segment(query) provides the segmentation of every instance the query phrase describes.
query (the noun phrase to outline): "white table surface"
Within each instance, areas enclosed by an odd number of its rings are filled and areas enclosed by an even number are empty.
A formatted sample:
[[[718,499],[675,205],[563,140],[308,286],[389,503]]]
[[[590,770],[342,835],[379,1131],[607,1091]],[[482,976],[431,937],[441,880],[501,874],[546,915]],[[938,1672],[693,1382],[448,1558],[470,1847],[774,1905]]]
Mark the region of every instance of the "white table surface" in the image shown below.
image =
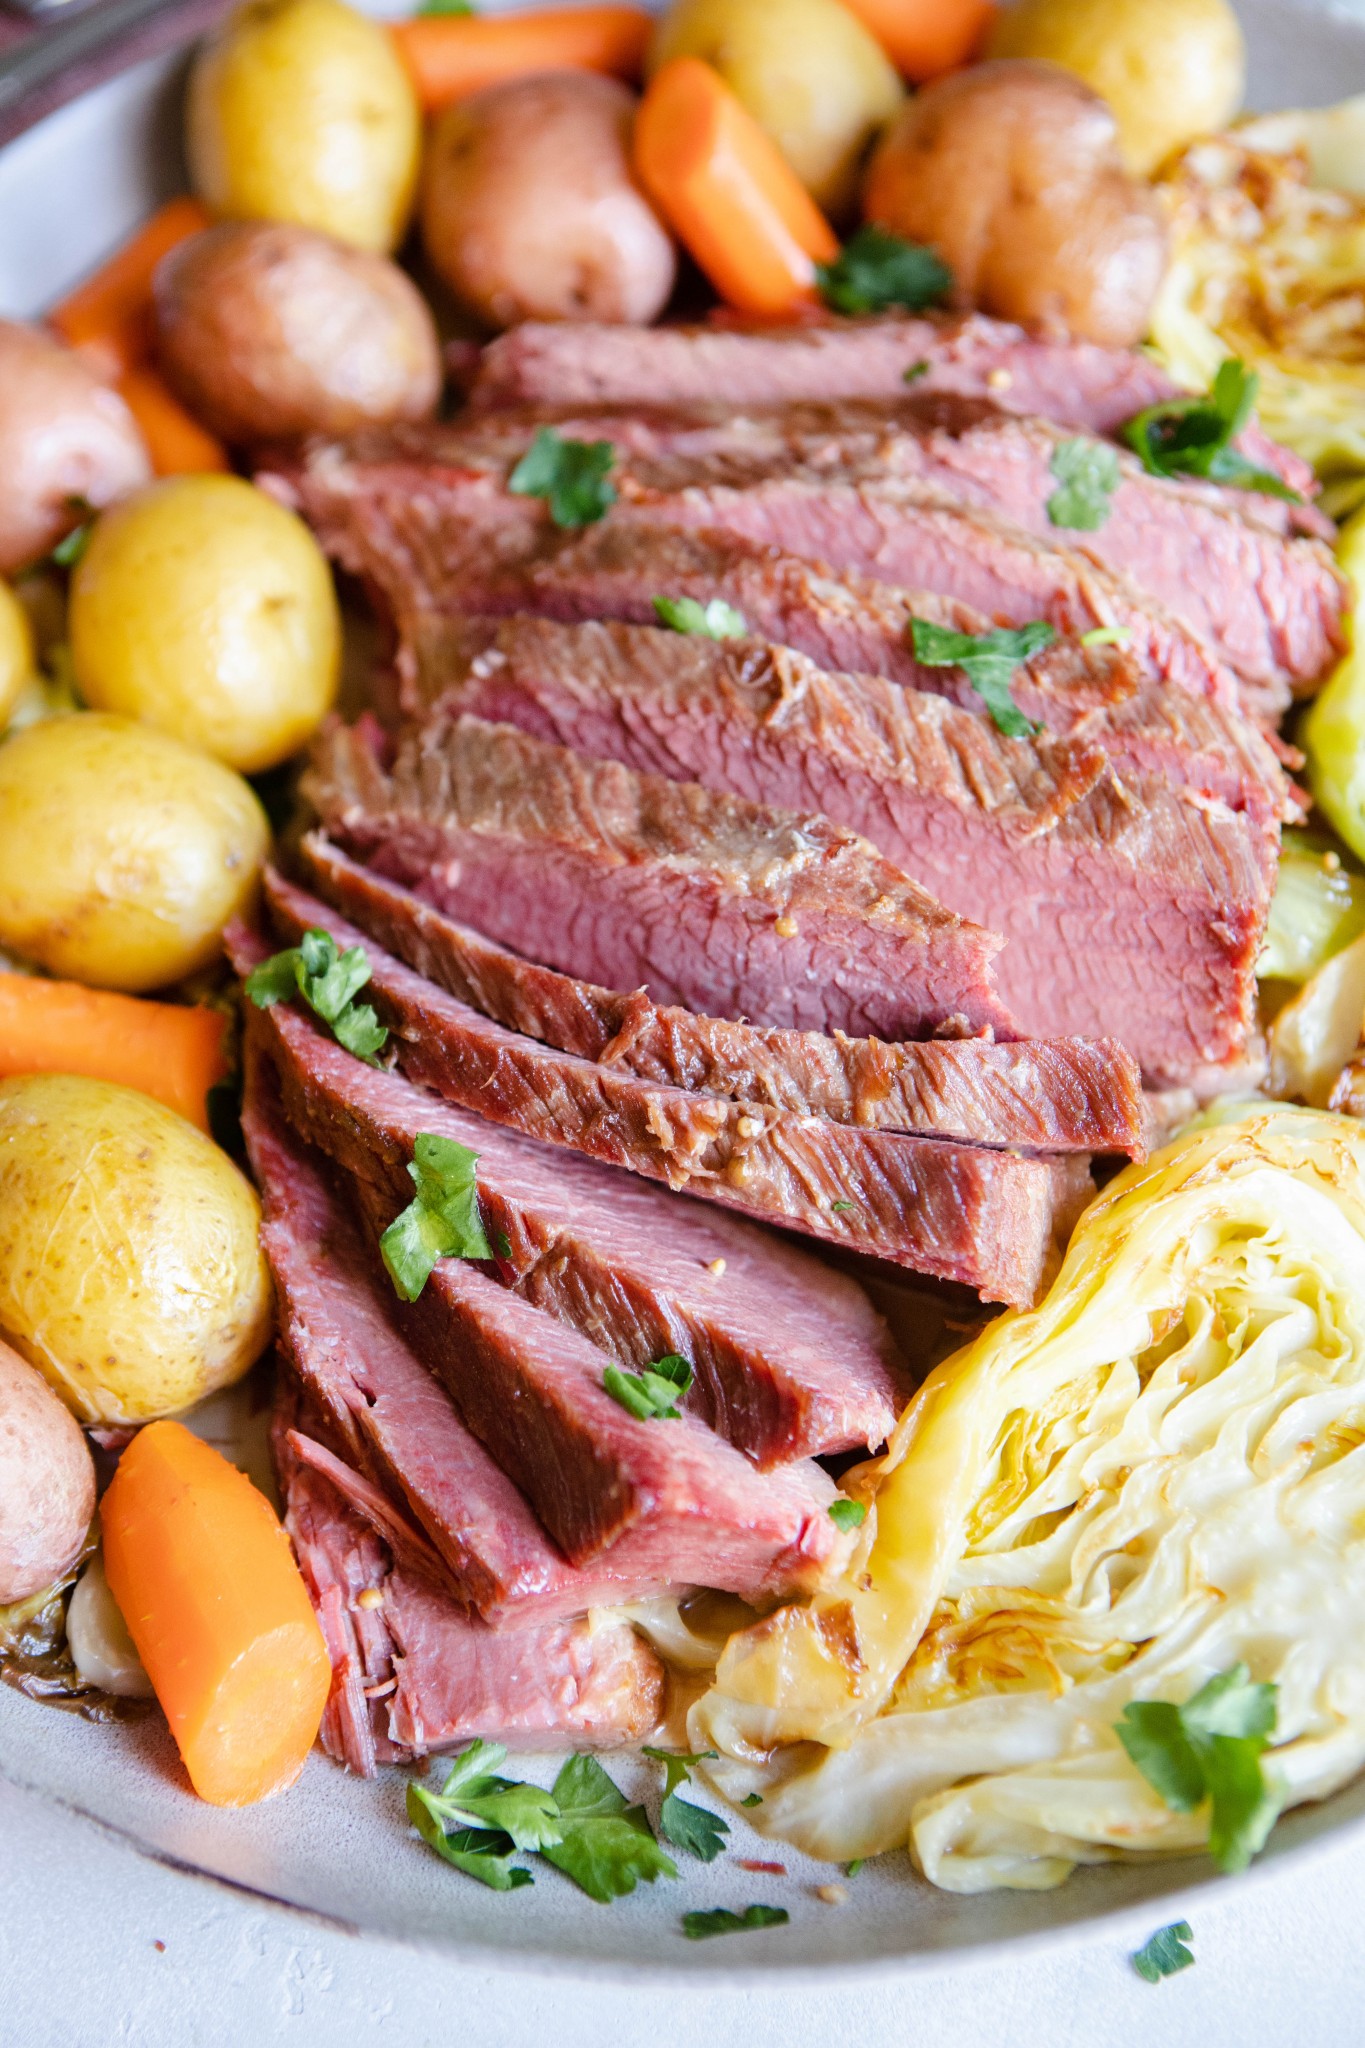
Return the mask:
[[[1269,2048],[1352,2048],[1365,2040],[1365,1840],[1249,1889],[1232,1884],[1194,1916],[1195,1967],[1153,1988],[1132,1974],[1123,1946],[1106,1937],[1050,1956],[906,1979],[887,1974],[835,1989],[703,1990],[500,1972],[353,1937],[147,1860],[119,1841],[0,1782],[0,2048],[275,2048],[368,2048],[369,2043],[425,2048],[665,2048],[694,2042],[717,2048],[840,2048],[855,2042],[897,2048]]]

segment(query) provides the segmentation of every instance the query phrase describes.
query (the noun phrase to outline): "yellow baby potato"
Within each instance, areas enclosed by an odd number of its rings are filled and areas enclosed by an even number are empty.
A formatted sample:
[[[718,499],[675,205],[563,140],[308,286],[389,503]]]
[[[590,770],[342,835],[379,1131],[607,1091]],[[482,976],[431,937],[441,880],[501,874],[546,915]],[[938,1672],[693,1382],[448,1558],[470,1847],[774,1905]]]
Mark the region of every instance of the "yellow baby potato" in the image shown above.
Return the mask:
[[[164,478],[102,516],[71,583],[70,638],[77,685],[89,705],[154,724],[247,774],[273,766],[298,750],[334,703],[339,673],[340,620],[329,566],[303,522],[244,480],[220,474]]]
[[[25,686],[32,678],[34,670],[34,650],[31,630],[24,610],[8,585],[0,580],[0,731],[6,725]]]
[[[190,78],[186,143],[194,186],[211,210],[225,217],[297,222],[369,251],[391,252],[402,238],[416,189],[421,137],[420,115],[412,85],[384,28],[336,0],[245,0],[204,45]]]
[[[270,1280],[258,1240],[260,1213],[255,1191],[226,1155],[186,1120],[135,1089],[70,1075],[31,1075],[0,1082],[0,1330],[84,1423],[140,1423],[178,1411],[244,1375],[269,1339],[272,1308]]]
[[[202,968],[217,955],[225,922],[251,905],[270,837],[265,814],[249,785],[231,771],[168,735],[117,717],[82,711],[35,724],[0,746],[0,948],[25,957],[61,977],[135,993],[163,986]]]

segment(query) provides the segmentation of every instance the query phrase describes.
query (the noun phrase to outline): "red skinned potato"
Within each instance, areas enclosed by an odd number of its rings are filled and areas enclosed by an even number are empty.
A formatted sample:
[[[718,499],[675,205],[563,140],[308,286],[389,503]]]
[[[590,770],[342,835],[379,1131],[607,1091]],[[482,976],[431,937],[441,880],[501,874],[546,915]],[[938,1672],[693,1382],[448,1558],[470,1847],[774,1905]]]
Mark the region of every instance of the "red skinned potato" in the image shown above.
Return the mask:
[[[0,320],[0,575],[9,575],[38,559],[86,516],[86,507],[100,508],[147,481],[152,473],[146,449],[128,407],[78,354],[36,327]]]
[[[442,387],[439,347],[432,315],[413,282],[388,258],[356,249],[308,228],[286,224],[227,221],[178,245],[160,263],[154,281],[158,355],[164,375],[189,409],[223,440],[238,443],[310,433],[341,434],[365,424],[427,418],[434,410]]]
[[[908,101],[873,156],[863,197],[866,218],[909,240],[930,245],[953,268],[958,303],[1027,325],[1058,330],[1116,348],[1140,342],[1167,262],[1167,229],[1157,196],[1125,171],[1119,154],[1117,122],[1107,103],[1078,79],[1051,64],[998,60],[944,78]]]
[[[488,325],[499,329],[528,318],[646,324],[658,316],[672,291],[677,266],[672,241],[630,175],[630,142],[636,99],[622,83],[585,72],[555,71],[508,81],[456,103],[438,119],[429,142],[421,201],[422,230],[429,259],[465,306]]]
[[[86,1538],[95,1509],[95,1476],[92,1458],[79,1424],[37,1371],[5,1343],[0,1342],[0,1607],[28,1598],[61,1578],[78,1557]]]

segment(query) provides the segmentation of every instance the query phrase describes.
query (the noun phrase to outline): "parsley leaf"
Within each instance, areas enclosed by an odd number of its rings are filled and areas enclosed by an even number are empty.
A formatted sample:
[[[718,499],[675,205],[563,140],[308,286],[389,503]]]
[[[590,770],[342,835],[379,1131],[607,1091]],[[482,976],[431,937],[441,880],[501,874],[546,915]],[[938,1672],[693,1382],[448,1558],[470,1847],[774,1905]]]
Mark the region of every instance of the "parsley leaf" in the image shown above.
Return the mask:
[[[1146,1982],[1155,1983],[1192,1965],[1196,1959],[1187,1944],[1193,1937],[1189,1923],[1182,1921],[1161,1928],[1131,1958],[1134,1969]]]
[[[370,979],[371,972],[364,948],[357,945],[340,954],[330,933],[320,928],[307,929],[298,946],[273,955],[252,971],[244,984],[248,997],[258,1008],[267,1009],[298,994],[327,1025],[340,1045],[373,1066],[389,1035],[371,1006],[355,1003],[355,995]]]
[[[421,0],[415,12],[418,17],[473,17],[477,11],[470,0]]]
[[[1236,357],[1221,364],[1209,394],[1172,399],[1143,410],[1120,430],[1125,441],[1135,450],[1149,473],[1165,477],[1190,475],[1241,488],[1260,491],[1298,504],[1301,497],[1273,473],[1256,467],[1232,446],[1253,415],[1260,377]]]
[[[1209,1853],[1219,1868],[1230,1874],[1244,1869],[1261,1848],[1279,1812],[1280,1796],[1267,1781],[1260,1761],[1276,1726],[1277,1687],[1251,1681],[1245,1663],[1211,1679],[1183,1707],[1160,1701],[1130,1701],[1115,1729],[1133,1764],[1168,1806],[1179,1812],[1192,1811],[1207,1799],[1210,1806]]]
[[[638,1374],[610,1365],[603,1374],[603,1389],[620,1405],[638,1420],[680,1419],[679,1400],[687,1394],[693,1383],[693,1369],[686,1359],[675,1353],[660,1358],[653,1366]]]
[[[755,1792],[750,1792],[740,1803],[745,1808],[752,1808],[764,1804],[762,1796]]]
[[[911,621],[914,658],[926,666],[953,666],[961,668],[999,730],[1008,737],[1029,737],[1042,729],[1016,707],[1010,690],[1018,667],[1054,643],[1057,636],[1052,625],[1036,620],[1016,630],[1000,629],[977,635],[965,634],[916,618]]]
[[[683,1914],[682,1924],[685,1937],[694,1940],[787,1924],[790,1917],[786,1909],[758,1904],[752,1904],[741,1914],[725,1909],[694,1911]]]
[[[572,1757],[561,1769],[553,1787],[563,1837],[540,1852],[591,1897],[604,1904],[633,1892],[640,1881],[653,1882],[660,1876],[677,1878],[677,1867],[653,1838],[643,1807],[630,1805],[594,1757],[583,1755]]]
[[[677,632],[707,636],[715,640],[745,637],[748,631],[747,622],[741,613],[722,599],[712,599],[705,605],[690,597],[673,598],[657,595],[651,600],[660,624]]]
[[[700,1761],[714,1759],[716,1752],[683,1753],[645,1746],[641,1752],[665,1765],[665,1792],[660,1815],[660,1832],[670,1843],[705,1862],[713,1861],[724,1846],[730,1827],[724,1819],[678,1796],[678,1787],[688,1782],[690,1769]]]
[[[49,560],[58,566],[69,569],[75,567],[86,553],[93,535],[93,520],[88,519],[72,529],[51,548]]]
[[[418,1135],[408,1172],[417,1189],[413,1202],[390,1224],[380,1239],[381,1254],[399,1297],[410,1302],[418,1299],[438,1258],[450,1256],[481,1260],[493,1257],[478,1211],[476,1176],[477,1153],[453,1140],[429,1132]]]
[[[902,381],[907,384],[913,384],[929,373],[932,366],[929,360],[921,358],[907,368],[902,374]]]
[[[828,1515],[841,1532],[848,1532],[861,1526],[866,1519],[867,1509],[864,1503],[841,1497],[829,1504]]]
[[[439,1793],[413,1780],[407,1788],[407,1815],[423,1840],[450,1864],[496,1890],[512,1890],[534,1882],[530,1871],[513,1863],[516,1852],[544,1849],[561,1839],[557,1805],[551,1792],[496,1775],[507,1754],[504,1746],[476,1740],[455,1759]]]
[[[1050,461],[1050,473],[1060,486],[1047,501],[1048,520],[1056,527],[1091,532],[1099,530],[1107,521],[1111,509],[1110,500],[1121,479],[1116,450],[1104,443],[1082,437],[1059,442]]]
[[[1132,635],[1129,629],[1112,626],[1101,626],[1089,630],[1080,636],[1080,645],[1087,647],[1096,647],[1110,645],[1122,647],[1130,644]]]
[[[575,528],[601,520],[618,495],[608,476],[616,456],[612,442],[604,440],[589,443],[561,437],[552,427],[542,427],[508,479],[508,488],[516,494],[543,498],[554,523],[561,528]]]
[[[946,298],[953,285],[953,273],[931,249],[901,238],[869,223],[857,230],[832,263],[815,265],[816,283],[828,307],[847,315],[880,312],[895,307],[915,312]]]

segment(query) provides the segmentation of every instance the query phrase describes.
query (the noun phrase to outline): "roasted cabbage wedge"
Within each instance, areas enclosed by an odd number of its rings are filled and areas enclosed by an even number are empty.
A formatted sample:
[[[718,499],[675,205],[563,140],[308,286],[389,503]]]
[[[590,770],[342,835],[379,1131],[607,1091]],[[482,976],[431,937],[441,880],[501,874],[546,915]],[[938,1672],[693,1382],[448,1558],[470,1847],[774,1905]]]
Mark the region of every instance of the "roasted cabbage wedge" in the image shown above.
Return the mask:
[[[1365,931],[1365,877],[1346,863],[1325,835],[1283,829],[1277,884],[1268,919],[1262,952],[1257,964],[1257,976],[1302,986],[1331,959]]]
[[[1342,1117],[1285,1108],[1235,1124],[1195,1130],[1116,1179],[1083,1216],[1057,1280],[1037,1311],[1007,1314],[930,1376],[900,1422],[886,1456],[841,1483],[869,1504],[859,1550],[843,1578],[807,1604],[786,1606],[731,1639],[688,1721],[691,1748],[719,1752],[709,1775],[735,1801],[758,1792],[754,1824],[821,1857],[844,1861],[906,1845],[928,1878],[951,1891],[1054,1887],[1079,1863],[1198,1850],[1207,1840],[1209,1810],[1171,1811],[1131,1763],[1114,1730],[1130,1700],[1183,1701],[1240,1663],[1278,1688],[1276,1729],[1263,1768],[1280,1807],[1329,1794],[1365,1764],[1365,1229],[1365,1129]]]

